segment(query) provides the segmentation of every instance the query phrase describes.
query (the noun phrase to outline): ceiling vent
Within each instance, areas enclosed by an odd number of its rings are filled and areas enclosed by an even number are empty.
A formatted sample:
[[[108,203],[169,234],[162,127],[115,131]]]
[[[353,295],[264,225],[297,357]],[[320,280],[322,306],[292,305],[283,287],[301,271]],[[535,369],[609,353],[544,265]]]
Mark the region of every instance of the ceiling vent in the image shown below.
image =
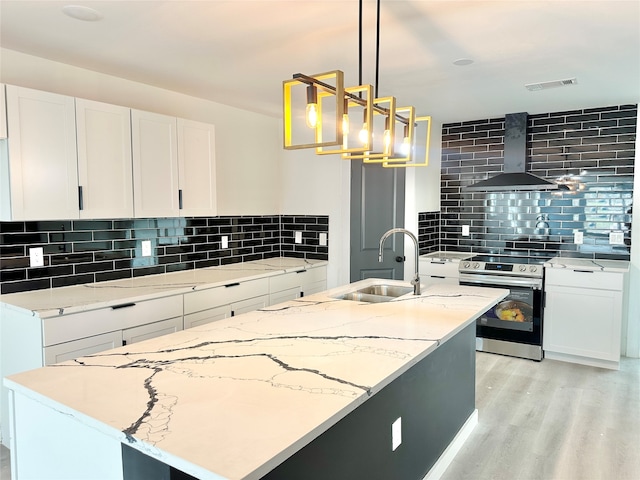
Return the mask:
[[[569,79],[551,81],[536,83],[526,84],[525,87],[530,91],[535,91],[544,90],[552,88],[562,87],[572,85],[577,85],[577,78],[571,78]]]

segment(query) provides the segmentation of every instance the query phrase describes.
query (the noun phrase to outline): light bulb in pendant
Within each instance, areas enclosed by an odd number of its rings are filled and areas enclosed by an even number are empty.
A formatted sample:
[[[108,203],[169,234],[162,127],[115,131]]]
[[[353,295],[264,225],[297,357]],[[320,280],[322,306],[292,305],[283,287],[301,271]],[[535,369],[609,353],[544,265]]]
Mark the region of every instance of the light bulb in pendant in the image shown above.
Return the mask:
[[[342,125],[343,144],[343,148],[346,149],[348,146],[348,137],[350,129],[350,126],[349,117],[347,113],[343,114]]]
[[[391,147],[391,134],[389,129],[385,129],[383,136],[383,151],[385,155],[389,155],[389,154]]]
[[[368,135],[369,135],[368,131],[368,127],[367,123],[364,123],[359,133],[359,139],[362,144],[364,144],[368,143]]]
[[[317,127],[318,117],[317,92],[316,86],[310,85],[307,89],[307,102],[305,118],[306,118],[306,123],[308,127],[313,129]]]
[[[404,156],[406,157],[410,155],[411,149],[411,145],[409,135],[408,137],[409,131],[408,133],[409,127],[405,125],[404,130],[404,134],[403,141],[400,147],[400,153]]]

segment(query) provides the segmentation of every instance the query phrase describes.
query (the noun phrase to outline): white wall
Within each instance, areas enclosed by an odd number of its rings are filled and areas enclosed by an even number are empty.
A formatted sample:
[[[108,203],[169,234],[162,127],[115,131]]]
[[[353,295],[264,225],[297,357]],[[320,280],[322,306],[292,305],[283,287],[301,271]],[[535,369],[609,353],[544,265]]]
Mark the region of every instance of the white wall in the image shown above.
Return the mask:
[[[631,260],[629,280],[629,297],[626,347],[626,356],[636,358],[640,358],[640,223],[636,219],[640,218],[640,137],[636,136],[635,152],[636,151],[635,163],[633,212],[632,235]],[[640,116],[637,125],[637,132],[640,132]],[[623,344],[623,353],[625,350]]]
[[[278,214],[280,190],[279,164],[282,153],[280,120],[151,86],[4,49],[0,49],[0,82],[135,108],[215,124],[216,128],[216,147],[218,207],[218,215],[271,215]]]
[[[350,207],[350,169],[349,162],[341,159],[341,155],[331,155],[317,156],[313,149],[283,151],[281,168],[281,197],[280,212],[285,215],[293,214],[329,215],[329,260],[327,284],[329,288],[349,283]]]

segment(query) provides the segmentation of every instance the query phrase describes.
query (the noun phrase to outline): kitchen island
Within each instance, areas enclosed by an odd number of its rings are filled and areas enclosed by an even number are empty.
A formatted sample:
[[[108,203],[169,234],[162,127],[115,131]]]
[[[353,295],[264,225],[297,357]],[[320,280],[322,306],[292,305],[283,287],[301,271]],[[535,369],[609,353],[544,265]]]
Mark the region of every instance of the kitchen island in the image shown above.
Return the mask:
[[[475,318],[507,295],[508,290],[446,285],[429,287],[419,296],[405,295],[385,303],[370,303],[337,299],[345,290],[377,282],[368,280],[161,337],[8,377],[5,381],[11,397],[11,455],[15,478],[143,478],[164,468],[178,478],[192,477],[218,479],[301,478],[301,467],[320,476],[310,478],[423,478],[466,423],[475,416],[475,324]],[[421,452],[434,450],[428,459]],[[350,451],[367,455],[355,458]]]

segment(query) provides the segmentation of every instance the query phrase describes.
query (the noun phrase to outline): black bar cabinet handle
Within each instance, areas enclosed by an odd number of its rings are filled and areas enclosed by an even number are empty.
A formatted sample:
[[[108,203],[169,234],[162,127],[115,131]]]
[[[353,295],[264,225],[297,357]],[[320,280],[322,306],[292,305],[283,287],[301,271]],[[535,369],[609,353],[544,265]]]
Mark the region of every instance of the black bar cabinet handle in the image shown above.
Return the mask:
[[[226,284],[225,287],[226,288],[237,286],[241,285],[240,284],[239,282],[235,282],[235,283]]]
[[[125,308],[132,307],[136,305],[137,304],[132,302],[130,303],[126,303],[112,306],[111,309],[114,310]]]
[[[79,205],[79,210],[83,210],[84,206],[83,205],[83,188],[82,186],[78,186]]]
[[[594,273],[594,271],[592,270],[583,270],[575,269],[572,271],[579,273]]]
[[[179,205],[179,209],[183,209],[183,193],[182,189],[179,189],[178,194]]]

